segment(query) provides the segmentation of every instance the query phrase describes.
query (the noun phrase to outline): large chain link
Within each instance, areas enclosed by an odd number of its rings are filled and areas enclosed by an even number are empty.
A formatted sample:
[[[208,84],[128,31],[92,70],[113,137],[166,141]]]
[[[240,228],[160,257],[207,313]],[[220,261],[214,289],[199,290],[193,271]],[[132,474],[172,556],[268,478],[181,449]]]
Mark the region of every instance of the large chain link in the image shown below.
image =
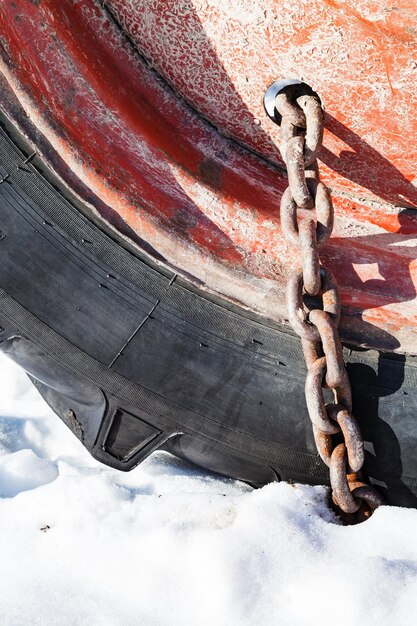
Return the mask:
[[[355,522],[367,518],[383,501],[375,488],[364,483],[360,474],[364,461],[364,442],[356,419],[352,414],[351,388],[343,357],[343,353],[338,331],[341,309],[338,285],[332,273],[320,263],[319,249],[330,238],[333,228],[334,212],[329,189],[320,180],[317,158],[323,139],[323,110],[318,97],[313,94],[297,95],[297,89],[290,89],[278,94],[275,99],[275,106],[281,117],[281,153],[287,168],[289,184],[281,199],[281,228],[288,242],[299,250],[300,268],[289,277],[287,288],[287,300],[289,319],[296,333],[300,336],[308,371],[305,386],[306,402],[319,455],[329,468],[333,503],[349,522]],[[334,402],[325,404],[323,387],[333,391]]]

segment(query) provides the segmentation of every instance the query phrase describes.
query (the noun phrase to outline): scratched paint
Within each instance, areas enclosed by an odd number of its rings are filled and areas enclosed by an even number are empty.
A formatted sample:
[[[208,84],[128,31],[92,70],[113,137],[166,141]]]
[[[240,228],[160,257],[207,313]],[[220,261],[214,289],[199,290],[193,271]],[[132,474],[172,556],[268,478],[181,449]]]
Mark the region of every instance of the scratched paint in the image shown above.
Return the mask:
[[[199,285],[274,320],[285,318],[284,290],[288,269],[294,266],[296,256],[282,238],[277,205],[286,184],[284,173],[272,165],[279,162],[277,130],[261,110],[264,87],[277,77],[277,68],[287,76],[298,71],[324,98],[328,114],[322,170],[337,192],[335,235],[323,250],[323,259],[342,284],[342,336],[360,344],[417,352],[416,295],[417,276],[416,251],[417,220],[414,212],[402,209],[415,201],[409,179],[415,153],[410,131],[398,126],[401,117],[390,111],[391,89],[375,69],[380,85],[369,91],[367,107],[358,108],[364,74],[369,82],[371,69],[364,70],[357,84],[350,80],[348,91],[342,79],[350,63],[348,53],[356,35],[374,63],[377,52],[352,25],[372,29],[376,23],[386,38],[393,22],[383,21],[375,3],[357,4],[359,18],[341,3],[306,3],[240,0],[237,11],[235,2],[107,2],[116,19],[94,0],[44,0],[40,3],[5,0],[0,6],[2,72],[13,94],[2,99],[1,106],[31,138],[35,126],[52,146],[41,148],[46,160],[73,189],[77,178],[84,188],[77,189],[107,219],[128,236],[132,229],[155,257]],[[240,143],[226,138],[177,96],[181,92],[203,116]],[[122,36],[120,23],[145,56],[145,62]],[[403,74],[396,68],[390,70],[390,81],[395,91]],[[275,50],[275,62],[261,54],[261,47]],[[329,64],[318,77],[319,56]],[[410,39],[398,37],[398,55]],[[356,118],[346,93],[355,94]],[[157,74],[161,73],[176,88],[173,92]],[[387,113],[383,100],[388,104],[390,124],[380,122]],[[408,142],[407,160],[397,151]],[[360,61],[353,59],[352,72]]]

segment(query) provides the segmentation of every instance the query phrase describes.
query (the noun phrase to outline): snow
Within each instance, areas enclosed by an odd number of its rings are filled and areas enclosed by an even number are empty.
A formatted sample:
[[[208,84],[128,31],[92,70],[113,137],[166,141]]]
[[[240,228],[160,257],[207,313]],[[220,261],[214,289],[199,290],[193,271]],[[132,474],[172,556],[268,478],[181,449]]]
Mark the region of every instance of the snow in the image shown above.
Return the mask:
[[[156,453],[130,474],[118,472],[95,462],[62,423],[55,417],[17,366],[1,356],[0,360],[0,624],[7,626],[63,625],[114,626],[242,626],[301,626],[409,625],[417,622],[417,511],[382,506],[367,523],[353,527],[342,527],[326,506],[326,489],[281,483],[254,490],[246,485],[199,470],[165,453]]]

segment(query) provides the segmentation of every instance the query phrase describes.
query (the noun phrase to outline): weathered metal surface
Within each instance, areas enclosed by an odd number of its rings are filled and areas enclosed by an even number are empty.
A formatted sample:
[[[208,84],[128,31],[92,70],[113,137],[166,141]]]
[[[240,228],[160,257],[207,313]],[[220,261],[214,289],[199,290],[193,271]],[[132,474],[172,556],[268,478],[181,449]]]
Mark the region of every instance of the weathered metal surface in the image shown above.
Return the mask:
[[[352,394],[338,331],[340,304],[337,285],[333,280],[333,312],[326,301],[326,295],[328,291],[329,273],[320,266],[319,250],[322,244],[316,237],[316,193],[320,178],[316,155],[322,140],[323,115],[318,97],[309,94],[304,101],[294,93],[294,86],[286,86],[285,93],[305,114],[301,128],[293,107],[286,105],[286,110],[282,109],[280,125],[284,127],[283,140],[287,145],[285,151],[287,168],[296,167],[300,175],[288,177],[288,188],[282,198],[282,209],[286,213],[288,205],[287,194],[298,207],[293,217],[293,231],[298,223],[299,237],[295,244],[298,253],[300,270],[295,281],[293,277],[289,278],[287,289],[290,321],[302,340],[307,368],[305,391],[307,408],[313,427],[314,436],[320,456],[329,467],[333,504],[345,515],[352,515],[367,508],[369,515],[381,502],[377,491],[369,486],[356,487],[349,478],[353,473],[358,482],[364,461],[364,441],[358,424],[352,413]],[[326,404],[323,393],[324,385],[333,392],[334,402]],[[343,443],[333,442],[332,435],[343,435]],[[305,188],[310,200],[306,202],[304,194],[299,194],[300,188]],[[309,167],[313,167],[314,178],[307,178]],[[290,141],[287,133],[288,126],[294,126]],[[297,151],[290,151],[290,145],[296,143]],[[294,244],[294,233],[290,231],[290,240]],[[311,136],[317,138],[312,149]],[[304,105],[309,107],[309,116]],[[360,521],[358,516],[351,521]],[[309,132],[310,123],[314,131]],[[327,229],[327,234],[331,236],[331,230]],[[313,210],[306,211],[306,205]],[[322,294],[322,303],[318,297]],[[315,106],[311,101],[316,99]],[[315,297],[312,303],[311,296]]]
[[[415,26],[415,3],[401,0],[392,5],[376,0],[301,0],[283,3],[278,0],[183,0],[106,0],[106,5],[145,56],[178,90],[218,127],[270,158],[279,161],[279,134],[263,115],[261,97],[268,85],[278,78],[298,78],[309,84],[320,96],[327,112],[326,148],[322,153],[324,182],[330,177],[337,185],[360,194],[373,195],[401,206],[416,206],[417,190],[412,183],[417,174],[417,148],[410,140],[410,129],[415,128],[417,61],[417,32]],[[373,177],[364,171],[373,160]]]
[[[267,162],[225,138],[173,93],[122,35],[120,24],[150,61],[194,106],[230,135],[273,162],[280,163],[277,132],[262,109],[262,96],[268,84],[281,75],[299,76],[324,93],[326,108],[324,147],[319,158],[326,163],[325,178],[335,186],[335,236],[322,247],[321,258],[343,284],[341,333],[345,339],[364,345],[417,352],[416,296],[417,272],[416,252],[417,218],[409,207],[416,204],[417,191],[411,181],[415,171],[416,149],[412,139],[414,94],[405,79],[404,50],[408,50],[407,63],[413,58],[413,35],[404,35],[407,12],[403,4],[386,18],[391,26],[397,20],[399,30],[390,32],[380,20],[364,22],[353,17],[352,10],[333,3],[291,3],[284,8],[271,0],[242,0],[238,3],[200,2],[95,2],[91,0],[4,0],[0,6],[0,69],[5,79],[0,105],[31,137],[35,134],[42,153],[68,184],[84,197],[110,222],[154,256],[199,284],[271,319],[285,318],[284,289],[288,265],[296,267],[292,249],[281,234],[277,205],[286,185],[286,176]],[[389,74],[395,97],[381,79],[378,41],[387,42],[383,50],[397,60]],[[374,44],[362,39],[366,29],[373,32]],[[416,70],[409,64],[408,79]]]

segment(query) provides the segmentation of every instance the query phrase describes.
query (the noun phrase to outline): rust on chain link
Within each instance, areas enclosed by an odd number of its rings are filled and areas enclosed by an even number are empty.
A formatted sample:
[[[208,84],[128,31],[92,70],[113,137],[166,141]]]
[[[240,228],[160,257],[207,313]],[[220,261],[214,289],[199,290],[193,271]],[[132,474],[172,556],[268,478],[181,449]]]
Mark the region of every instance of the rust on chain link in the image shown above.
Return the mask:
[[[324,399],[322,386],[324,373],[326,368],[326,357],[321,357],[310,366],[307,373],[305,387],[306,403],[310,418],[314,426],[320,429],[323,433],[331,435],[341,431],[336,423],[331,420],[327,413]]]
[[[306,117],[304,111],[297,104],[292,101],[287,93],[283,92],[276,96],[275,101],[275,107],[282,117],[283,121],[285,119],[291,124],[296,127],[302,128],[306,128]]]
[[[339,290],[334,275],[320,264],[319,249],[331,236],[334,220],[334,212],[330,191],[320,180],[317,158],[323,139],[323,111],[319,97],[310,91],[304,95],[287,87],[275,97],[275,108],[279,112],[282,141],[280,150],[287,167],[288,186],[282,197],[280,210],[282,231],[288,242],[300,251],[299,269],[290,274],[287,286],[288,317],[295,331],[300,336],[307,369],[305,391],[307,408],[312,423],[314,438],[320,457],[329,468],[333,502],[346,521],[353,523],[366,519],[383,501],[377,490],[362,480],[361,472],[364,461],[364,444],[359,425],[352,413],[352,399],[351,388],[343,357],[343,351],[338,332],[341,310]],[[324,387],[333,392],[334,402],[325,404]]]
[[[341,443],[335,447],[331,455],[330,468],[330,480],[333,492],[333,499],[336,505],[340,507],[345,513],[355,513],[360,507],[360,500],[354,498],[350,490],[347,475],[347,453],[345,444]]]
[[[309,314],[308,319],[318,330],[323,348],[324,355],[326,356],[326,385],[330,388],[336,388],[341,386],[345,381],[346,375],[346,371],[343,358],[342,347],[335,323],[328,313],[319,309],[314,309]]]
[[[315,201],[317,218],[317,240],[319,247],[328,240],[333,230],[334,217],[334,213],[332,201],[329,190],[323,183],[319,182],[317,186]]]
[[[382,505],[383,503],[382,498],[375,488],[369,486],[365,484],[361,486],[357,487],[352,490],[352,494],[354,498],[364,500],[369,506],[373,510]]]
[[[352,472],[359,472],[363,466],[364,460],[364,443],[362,438],[357,420],[344,406],[335,404],[327,404],[326,408],[328,415],[337,422],[343,434],[347,451],[348,464]]]
[[[285,155],[289,184],[293,198],[299,208],[310,209],[314,207],[314,201],[308,189],[305,172],[304,155],[304,148],[305,140],[303,136],[295,136],[288,140],[286,147]]]
[[[309,220],[316,218],[316,237],[318,247],[322,246],[329,238],[333,229],[334,215],[332,202],[329,190],[323,183],[319,182],[316,186],[314,197],[315,207],[315,216],[310,216]],[[298,246],[299,242],[299,228],[297,215],[302,212],[297,211],[297,205],[292,196],[290,187],[287,187],[282,197],[281,204],[281,227],[284,235],[289,242],[294,246]]]
[[[324,125],[323,122],[323,111],[317,98],[311,95],[305,95],[297,98],[297,103],[301,108],[305,114],[306,124],[304,162],[306,166],[313,162],[317,155],[317,152],[322,145]]]
[[[324,432],[313,423],[312,425],[314,438],[317,449],[321,458],[326,465],[330,468],[331,456],[333,450],[333,446],[332,437]]]
[[[287,285],[287,304],[289,319],[294,329],[298,335],[304,339],[315,341],[320,341],[320,334],[318,328],[308,321],[309,305],[304,296],[303,289],[303,269],[291,273]],[[320,267],[321,287],[321,305],[324,311],[333,317],[336,327],[339,323],[341,310],[339,291],[334,277],[332,273],[324,267]]]
[[[321,357],[323,356],[323,352],[319,341],[313,341],[301,338],[301,342],[305,361],[309,369],[311,365]]]
[[[316,222],[312,219],[304,219],[299,226],[300,251],[304,259],[303,270],[303,278],[304,288],[307,294],[314,296],[319,293],[321,286],[320,265],[318,248],[316,236]]]

